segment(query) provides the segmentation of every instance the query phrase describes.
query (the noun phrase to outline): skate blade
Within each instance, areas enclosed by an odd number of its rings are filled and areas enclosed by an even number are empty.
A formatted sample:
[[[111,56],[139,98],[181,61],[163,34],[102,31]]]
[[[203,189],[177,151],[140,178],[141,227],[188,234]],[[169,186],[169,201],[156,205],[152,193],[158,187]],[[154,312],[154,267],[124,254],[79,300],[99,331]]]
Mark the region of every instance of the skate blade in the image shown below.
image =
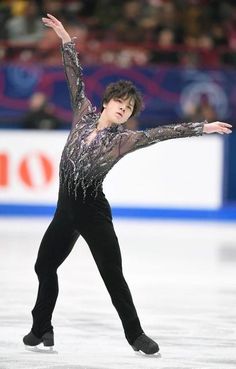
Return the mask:
[[[141,351],[136,351],[135,349],[135,355],[140,356],[147,358],[161,358],[161,356],[160,352],[159,352],[152,354],[147,354]]]
[[[55,354],[59,353],[55,350],[54,350],[52,346],[51,347],[47,347],[43,346],[42,347],[36,346],[29,346],[25,345],[25,349],[28,351],[39,353],[50,354]]]

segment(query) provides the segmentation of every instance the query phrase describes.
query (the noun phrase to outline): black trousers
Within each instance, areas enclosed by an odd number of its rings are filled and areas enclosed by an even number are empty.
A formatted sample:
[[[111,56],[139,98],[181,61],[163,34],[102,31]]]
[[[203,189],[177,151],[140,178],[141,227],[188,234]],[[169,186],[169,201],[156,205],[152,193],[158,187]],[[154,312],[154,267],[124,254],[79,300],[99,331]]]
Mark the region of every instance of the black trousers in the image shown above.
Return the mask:
[[[101,189],[95,198],[89,190],[84,201],[82,194],[82,189],[76,200],[73,196],[69,196],[63,189],[60,189],[56,211],[53,219],[43,237],[39,250],[35,268],[39,281],[39,285],[38,294],[35,306],[32,311],[33,321],[32,331],[36,336],[41,337],[44,333],[52,330],[51,320],[58,294],[58,286],[57,269],[67,257],[71,251],[75,243],[80,235],[84,238],[88,245],[111,298],[112,302],[118,313],[122,323],[127,340],[131,344],[143,332],[131,295],[129,288],[124,278],[122,270],[122,260],[118,241],[113,227],[112,220],[111,209]]]

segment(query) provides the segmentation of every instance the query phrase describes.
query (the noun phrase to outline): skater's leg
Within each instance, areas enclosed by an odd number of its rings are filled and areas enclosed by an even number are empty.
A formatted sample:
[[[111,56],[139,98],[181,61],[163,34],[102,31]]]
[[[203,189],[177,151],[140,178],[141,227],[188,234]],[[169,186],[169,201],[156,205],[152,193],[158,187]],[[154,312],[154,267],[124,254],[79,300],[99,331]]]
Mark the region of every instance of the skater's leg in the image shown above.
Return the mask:
[[[54,217],[45,234],[42,240],[39,250],[35,268],[39,281],[39,288],[36,303],[32,311],[33,321],[32,331],[37,337],[41,337],[46,332],[52,331],[51,319],[58,294],[58,286],[57,269],[69,254],[71,251],[79,235],[78,231],[75,230],[72,219],[61,210],[57,210]]]
[[[132,298],[129,288],[124,278],[122,270],[122,263],[120,250],[117,238],[113,226],[112,222],[108,220],[101,221],[103,222],[88,225],[81,230],[81,234],[88,244],[106,286],[111,297],[112,302],[116,309],[121,319],[127,340],[131,345],[135,340],[135,339],[143,333],[140,323]]]

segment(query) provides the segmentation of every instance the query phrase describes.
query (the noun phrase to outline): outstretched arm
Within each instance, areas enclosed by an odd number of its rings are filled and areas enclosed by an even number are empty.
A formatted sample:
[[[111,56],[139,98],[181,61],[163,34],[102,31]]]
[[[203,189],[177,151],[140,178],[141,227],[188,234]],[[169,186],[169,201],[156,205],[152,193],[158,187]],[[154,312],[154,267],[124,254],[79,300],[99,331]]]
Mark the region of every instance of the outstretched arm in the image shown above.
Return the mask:
[[[84,90],[84,83],[82,79],[82,68],[79,61],[74,42],[72,41],[70,36],[65,29],[60,21],[56,18],[50,14],[47,14],[47,18],[42,18],[43,23],[48,27],[52,28],[58,36],[62,41],[62,54],[64,66],[71,98],[72,107],[74,112],[79,112],[80,115],[83,115],[87,110],[91,108],[91,104],[89,100],[85,97]]]
[[[120,151],[121,155],[131,152],[140,148],[148,146],[158,142],[170,139],[188,137],[195,136],[199,136],[205,133],[213,133],[228,134],[232,132],[230,128],[232,127],[230,124],[216,121],[218,122],[209,123],[206,121],[199,123],[191,123],[173,124],[169,125],[159,126],[155,128],[142,131],[126,131],[122,134],[120,146]]]

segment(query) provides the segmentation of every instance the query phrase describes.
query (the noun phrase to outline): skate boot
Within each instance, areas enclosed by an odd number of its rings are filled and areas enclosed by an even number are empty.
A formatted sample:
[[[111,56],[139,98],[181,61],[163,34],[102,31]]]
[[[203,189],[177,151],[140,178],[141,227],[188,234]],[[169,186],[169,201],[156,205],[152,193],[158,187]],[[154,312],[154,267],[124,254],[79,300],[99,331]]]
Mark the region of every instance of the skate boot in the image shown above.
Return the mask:
[[[53,349],[54,343],[54,336],[53,332],[47,332],[43,334],[41,338],[36,337],[32,331],[30,331],[27,335],[23,337],[23,341],[27,350],[37,352],[54,353],[58,353]],[[42,344],[44,345],[41,347],[37,345],[41,345]]]
[[[147,336],[143,333],[136,339],[132,345],[132,347],[134,350],[135,351],[140,351],[140,352],[148,355],[152,355],[158,353],[159,349],[159,347],[157,343],[153,340]]]

